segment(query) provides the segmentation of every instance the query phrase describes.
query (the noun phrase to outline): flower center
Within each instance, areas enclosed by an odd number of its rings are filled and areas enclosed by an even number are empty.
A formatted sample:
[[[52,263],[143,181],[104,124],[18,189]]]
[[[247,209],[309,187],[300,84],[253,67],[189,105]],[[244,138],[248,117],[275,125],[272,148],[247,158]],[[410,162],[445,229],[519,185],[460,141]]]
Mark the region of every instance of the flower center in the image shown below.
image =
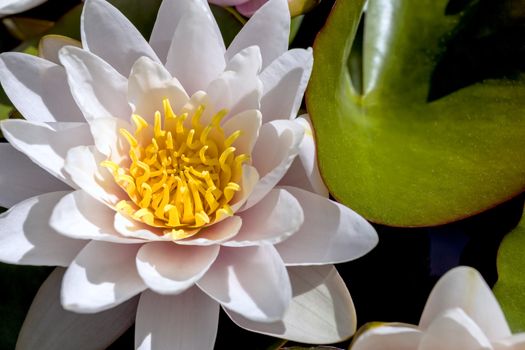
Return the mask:
[[[116,182],[129,195],[129,200],[121,200],[116,206],[117,210],[127,216],[151,226],[175,229],[193,229],[202,227],[233,214],[229,204],[240,189],[240,182],[242,175],[242,164],[250,158],[247,154],[235,155],[236,149],[232,145],[241,133],[240,129],[226,136],[220,124],[227,112],[223,110],[214,115],[209,125],[202,125],[200,121],[205,105],[198,106],[191,117],[186,113],[177,116],[173,111],[167,98],[163,102],[164,116],[163,120],[160,112],[155,112],[154,125],[149,125],[140,115],[133,115],[132,119],[136,127],[133,136],[127,129],[120,129],[120,134],[126,139],[129,146],[130,163],[128,167],[122,167],[109,160],[104,161],[101,165],[111,170]]]

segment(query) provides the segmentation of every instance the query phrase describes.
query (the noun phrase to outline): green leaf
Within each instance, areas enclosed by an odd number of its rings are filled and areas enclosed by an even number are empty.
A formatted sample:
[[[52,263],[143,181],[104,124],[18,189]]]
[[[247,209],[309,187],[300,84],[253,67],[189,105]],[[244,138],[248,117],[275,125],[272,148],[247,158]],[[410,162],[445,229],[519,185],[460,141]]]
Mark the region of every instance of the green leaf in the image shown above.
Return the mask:
[[[322,175],[333,196],[373,222],[394,226],[426,226],[442,224],[479,213],[521,193],[525,186],[525,81],[520,74],[513,72],[491,76],[484,65],[480,77],[451,84],[455,72],[450,67],[458,66],[462,46],[476,42],[481,48],[486,29],[491,33],[492,28],[481,28],[477,1],[461,2],[464,8],[452,11],[450,5],[459,1],[437,0],[370,0],[365,21],[362,51],[362,88],[356,89],[353,84],[348,62],[365,0],[338,0],[314,45],[314,67],[307,95],[307,107],[313,121],[318,145],[318,156]],[[471,59],[475,64],[481,59],[481,55]],[[464,64],[465,71],[474,64]]]
[[[499,248],[497,259],[498,280],[493,289],[494,293],[502,308],[513,333],[525,332],[525,234],[525,215],[523,215],[521,220],[515,229],[506,235]]]

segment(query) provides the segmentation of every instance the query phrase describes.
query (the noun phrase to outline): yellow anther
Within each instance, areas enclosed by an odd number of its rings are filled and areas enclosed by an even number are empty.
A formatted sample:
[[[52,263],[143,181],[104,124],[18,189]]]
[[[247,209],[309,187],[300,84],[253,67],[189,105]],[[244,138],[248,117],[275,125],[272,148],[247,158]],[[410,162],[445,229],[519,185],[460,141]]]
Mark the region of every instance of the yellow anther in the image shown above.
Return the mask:
[[[139,135],[143,129],[147,128],[148,127],[148,123],[140,116],[136,114],[133,114],[132,117],[132,121],[134,122],[136,129],[135,131],[135,135]]]
[[[224,145],[227,147],[230,147],[241,135],[242,134],[241,130],[238,130],[234,132],[224,141]]]
[[[132,148],[137,147],[138,143],[134,136],[132,135],[131,134],[127,129],[121,128],[119,131],[122,136],[126,139],[128,143]]]
[[[101,166],[106,168],[111,171],[113,175],[117,174],[118,172],[119,167],[116,163],[112,161],[107,160],[100,163]]]

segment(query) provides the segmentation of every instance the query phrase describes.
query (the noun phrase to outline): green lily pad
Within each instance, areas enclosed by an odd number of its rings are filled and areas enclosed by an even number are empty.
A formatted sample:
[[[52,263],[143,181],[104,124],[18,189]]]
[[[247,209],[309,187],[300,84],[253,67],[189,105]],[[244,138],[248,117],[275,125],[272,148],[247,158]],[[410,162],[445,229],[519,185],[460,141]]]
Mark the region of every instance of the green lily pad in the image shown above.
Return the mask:
[[[499,248],[497,260],[498,280],[493,289],[494,292],[503,310],[509,324],[514,333],[525,332],[525,256],[523,253],[525,250],[525,213],[518,225],[513,231],[506,235]]]
[[[450,222],[479,213],[521,193],[525,187],[525,82],[520,74],[509,74],[509,78],[481,79],[451,86],[441,75],[443,62],[453,67],[455,62],[447,62],[449,51],[476,15],[478,1],[463,2],[464,8],[452,11],[449,5],[458,1],[436,0],[369,0],[362,44],[362,76],[350,73],[349,58],[365,0],[338,0],[314,45],[314,67],[307,95],[307,107],[312,118],[318,145],[318,156],[322,175],[333,196],[371,221],[392,226],[431,226]],[[435,91],[441,85],[441,91]]]

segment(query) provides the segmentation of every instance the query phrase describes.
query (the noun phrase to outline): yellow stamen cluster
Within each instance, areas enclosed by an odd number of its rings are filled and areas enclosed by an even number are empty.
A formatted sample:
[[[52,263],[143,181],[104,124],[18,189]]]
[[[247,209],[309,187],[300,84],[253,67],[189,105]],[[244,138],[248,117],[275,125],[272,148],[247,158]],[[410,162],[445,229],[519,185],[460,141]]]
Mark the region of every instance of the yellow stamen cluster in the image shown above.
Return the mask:
[[[221,111],[214,115],[209,125],[202,125],[200,120],[205,108],[202,104],[189,116],[187,112],[177,116],[173,111],[168,99],[163,100],[164,121],[159,111],[155,113],[153,126],[148,124],[140,115],[133,115],[132,119],[136,127],[134,134],[123,128],[119,131],[129,145],[130,164],[128,168],[122,167],[110,160],[103,161],[102,165],[111,171],[117,184],[128,193],[129,200],[122,200],[117,204],[116,209],[127,216],[151,226],[175,229],[192,229],[199,228],[233,214],[229,204],[236,192],[240,191],[240,182],[242,174],[242,164],[248,160],[249,156],[245,154],[235,155],[236,149],[232,145],[241,133],[240,129],[226,136],[220,124],[227,111]]]

